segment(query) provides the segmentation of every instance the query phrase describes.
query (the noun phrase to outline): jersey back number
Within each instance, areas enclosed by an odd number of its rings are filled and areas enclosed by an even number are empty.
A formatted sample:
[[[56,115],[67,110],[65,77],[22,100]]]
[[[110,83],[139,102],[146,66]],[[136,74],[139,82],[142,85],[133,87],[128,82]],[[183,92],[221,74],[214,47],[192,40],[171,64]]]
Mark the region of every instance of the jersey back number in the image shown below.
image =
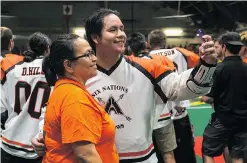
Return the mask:
[[[15,86],[15,98],[14,111],[18,114],[23,110],[21,109],[26,102],[29,97],[29,104],[27,104],[28,108],[28,112],[32,118],[34,118],[39,119],[39,118],[41,114],[41,107],[48,101],[51,89],[46,82],[40,81],[38,81],[34,87],[33,92],[32,90],[32,86],[28,83],[24,81],[18,81],[16,85]]]

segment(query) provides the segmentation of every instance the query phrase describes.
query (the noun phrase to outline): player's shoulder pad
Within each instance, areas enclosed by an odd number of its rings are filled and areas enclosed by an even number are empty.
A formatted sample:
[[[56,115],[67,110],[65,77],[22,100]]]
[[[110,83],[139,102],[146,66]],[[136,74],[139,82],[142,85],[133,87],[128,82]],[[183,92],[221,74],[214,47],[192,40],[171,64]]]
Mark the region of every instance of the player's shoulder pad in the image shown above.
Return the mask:
[[[183,48],[176,47],[175,49],[181,53],[185,58],[187,62],[188,68],[192,68],[194,67],[199,63],[200,59],[199,55],[193,52]]]
[[[127,62],[131,64],[134,67],[138,68],[145,69],[145,71],[147,71],[155,77],[155,78],[161,74],[166,73],[164,72],[169,72],[175,70],[171,67],[167,67],[169,66],[165,65],[160,61],[156,59],[148,59],[142,58],[131,56],[124,56]]]
[[[9,70],[13,68],[15,65],[23,62],[24,56],[21,56],[13,54],[5,54],[5,57],[1,59],[0,63],[1,71],[1,72],[0,76],[1,82]]]

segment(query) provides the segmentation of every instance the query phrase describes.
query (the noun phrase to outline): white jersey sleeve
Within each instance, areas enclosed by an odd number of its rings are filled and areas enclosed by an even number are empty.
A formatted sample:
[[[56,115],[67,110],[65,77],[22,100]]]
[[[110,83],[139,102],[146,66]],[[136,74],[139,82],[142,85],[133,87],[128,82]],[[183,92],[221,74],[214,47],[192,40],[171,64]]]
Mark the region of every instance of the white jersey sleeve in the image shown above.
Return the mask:
[[[2,90],[5,89],[1,86],[3,85],[0,86],[1,96],[0,103],[1,113],[5,112],[7,109],[8,108],[7,103],[7,99],[4,92],[8,91],[6,90],[7,91]]]

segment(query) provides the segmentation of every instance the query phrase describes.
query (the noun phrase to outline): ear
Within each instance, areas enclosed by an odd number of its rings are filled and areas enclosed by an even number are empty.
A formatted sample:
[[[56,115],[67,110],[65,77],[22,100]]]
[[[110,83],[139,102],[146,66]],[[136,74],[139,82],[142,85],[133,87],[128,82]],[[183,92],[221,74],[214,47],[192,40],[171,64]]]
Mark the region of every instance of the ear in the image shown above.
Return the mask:
[[[50,54],[50,48],[48,47],[45,51],[44,55],[47,56]]]
[[[95,42],[93,43],[98,44],[99,40],[99,36],[95,34],[94,33],[91,37],[91,39]]]
[[[244,47],[244,54],[247,54],[247,47]]]
[[[14,40],[12,39],[10,39],[9,46],[11,52],[14,47]]]
[[[147,44],[147,48],[151,49],[150,41],[148,39]]]
[[[64,60],[63,64],[64,66],[65,72],[71,73],[70,74],[74,72],[74,69],[73,69],[71,61],[67,60]]]

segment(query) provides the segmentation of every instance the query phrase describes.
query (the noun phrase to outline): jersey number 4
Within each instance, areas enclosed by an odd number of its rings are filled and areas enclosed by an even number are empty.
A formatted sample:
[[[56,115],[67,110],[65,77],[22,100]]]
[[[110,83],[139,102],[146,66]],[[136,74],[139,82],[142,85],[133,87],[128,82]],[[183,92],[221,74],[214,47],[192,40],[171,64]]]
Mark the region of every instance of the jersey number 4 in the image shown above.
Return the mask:
[[[28,109],[28,113],[29,113],[31,117],[38,119],[40,119],[39,118],[41,114],[41,108],[48,100],[50,93],[51,89],[47,84],[46,82],[38,81],[35,86],[32,92],[31,91],[31,85],[26,82],[22,81],[18,81],[15,87],[15,101],[14,110],[18,115],[21,111],[21,109],[26,102],[28,98],[30,98],[29,100]],[[24,93],[26,95],[20,94],[24,92]],[[22,89],[24,91],[19,91]]]

